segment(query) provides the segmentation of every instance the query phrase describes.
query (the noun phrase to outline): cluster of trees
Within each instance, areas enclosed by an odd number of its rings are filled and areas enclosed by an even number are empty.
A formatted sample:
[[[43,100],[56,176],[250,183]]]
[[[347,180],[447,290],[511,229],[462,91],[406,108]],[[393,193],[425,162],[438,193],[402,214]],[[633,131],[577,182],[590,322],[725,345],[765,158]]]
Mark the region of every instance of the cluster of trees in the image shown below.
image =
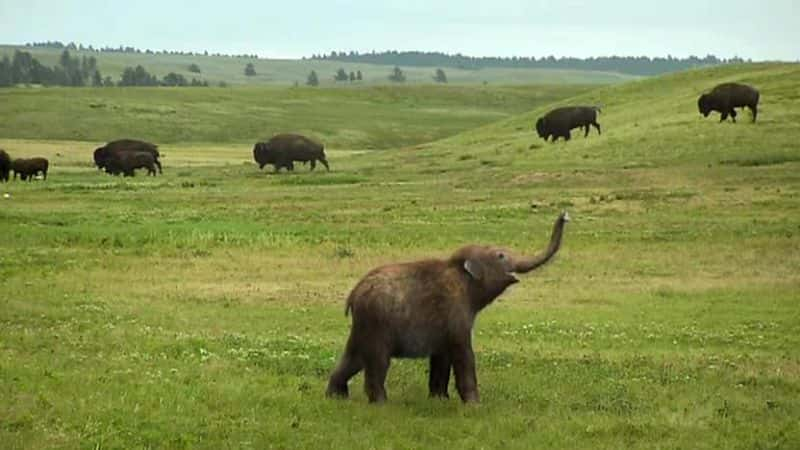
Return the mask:
[[[311,60],[332,60],[345,62],[387,65],[421,66],[432,67],[450,67],[476,70],[482,68],[498,67],[509,68],[543,68],[612,71],[629,74],[646,76],[688,69],[695,67],[746,62],[740,58],[720,59],[713,55],[704,57],[690,56],[686,58],[676,58],[671,56],[650,58],[645,56],[635,57],[614,56],[585,58],[563,57],[558,58],[551,56],[538,58],[534,57],[472,57],[459,54],[448,54],[440,52],[394,51],[359,53],[354,51],[346,52],[332,52],[328,54],[312,55]]]
[[[345,82],[347,81],[352,82],[364,80],[363,79],[362,71],[358,70],[356,72],[350,71],[349,74],[342,68],[339,68],[337,72],[334,76],[334,80],[338,82]]]
[[[182,51],[154,50],[147,49],[143,50],[128,46],[110,47],[108,46],[95,48],[91,45],[86,46],[72,42],[65,44],[59,41],[45,41],[41,42],[26,43],[25,47],[64,49],[74,51],[99,52],[128,53],[147,54],[183,55],[184,56],[217,56],[233,58],[239,58],[256,59],[259,57],[254,54],[235,54],[209,53],[207,50],[202,52]]]
[[[66,48],[60,56],[58,64],[52,67],[45,66],[28,52],[16,50],[12,58],[4,57],[0,62],[0,86],[11,86],[19,84],[38,84],[50,86],[196,86],[208,86],[207,81],[194,78],[188,80],[183,75],[171,72],[159,80],[156,76],[149,73],[141,66],[124,68],[119,81],[115,83],[110,76],[103,77],[97,66],[97,59],[93,56],[73,57]]]
[[[0,63],[0,86],[11,86],[17,84],[33,84],[71,86],[102,86],[104,81],[100,72],[97,67],[97,59],[93,56],[72,57],[67,49],[62,52],[57,65],[50,67],[44,65],[28,52],[16,50],[12,58],[4,56]]]
[[[177,86],[182,87],[186,86],[199,87],[208,87],[208,82],[204,80],[200,80],[193,78],[189,82],[183,75],[171,72],[166,75],[160,81],[156,76],[149,73],[140,64],[135,67],[126,67],[123,72],[120,80],[117,85],[120,86]]]

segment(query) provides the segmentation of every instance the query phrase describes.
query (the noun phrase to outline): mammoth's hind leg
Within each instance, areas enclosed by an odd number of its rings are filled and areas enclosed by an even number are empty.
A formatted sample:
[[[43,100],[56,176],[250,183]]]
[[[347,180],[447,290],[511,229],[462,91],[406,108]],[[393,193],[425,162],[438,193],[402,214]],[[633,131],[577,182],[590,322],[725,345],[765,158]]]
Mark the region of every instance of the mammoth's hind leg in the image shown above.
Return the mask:
[[[429,383],[429,396],[434,397],[449,398],[448,387],[451,370],[451,361],[448,354],[444,353],[443,354],[433,355],[430,358]]]
[[[348,385],[348,381],[360,371],[362,370],[363,365],[355,350],[355,345],[353,345],[352,335],[346,347],[345,352],[330,377],[326,393],[330,397],[348,397],[349,393]]]
[[[388,353],[384,352],[371,352],[367,355],[363,355],[365,375],[365,390],[370,403],[381,403],[386,401],[387,397],[385,387],[385,381],[390,364],[390,357]]]

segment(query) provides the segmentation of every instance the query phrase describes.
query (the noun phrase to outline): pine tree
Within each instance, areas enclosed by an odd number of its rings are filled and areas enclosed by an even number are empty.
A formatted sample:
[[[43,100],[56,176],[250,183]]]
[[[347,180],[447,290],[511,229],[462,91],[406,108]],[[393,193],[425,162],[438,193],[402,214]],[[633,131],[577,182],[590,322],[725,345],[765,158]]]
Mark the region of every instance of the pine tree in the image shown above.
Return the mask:
[[[406,81],[406,77],[402,70],[397,66],[395,66],[392,72],[389,76],[388,79],[394,82],[404,82]]]
[[[244,72],[246,76],[254,76],[256,75],[256,71],[253,64],[252,63],[248,63],[245,68]]]
[[[317,74],[313,69],[308,76],[306,83],[306,85],[310,86],[315,87],[319,85],[319,80]]]
[[[335,82],[336,81],[346,81],[348,80],[348,76],[344,69],[340,67],[334,77]]]
[[[435,75],[433,78],[437,83],[447,83],[447,78],[445,73],[441,68],[437,68]]]

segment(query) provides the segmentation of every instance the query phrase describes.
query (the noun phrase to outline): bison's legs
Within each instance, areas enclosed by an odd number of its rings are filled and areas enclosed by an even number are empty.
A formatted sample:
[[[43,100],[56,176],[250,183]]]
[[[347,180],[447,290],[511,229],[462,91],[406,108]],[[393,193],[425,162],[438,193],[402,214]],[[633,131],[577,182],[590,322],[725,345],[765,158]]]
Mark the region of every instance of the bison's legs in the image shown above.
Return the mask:
[[[756,122],[757,114],[757,104],[753,104],[748,106],[752,113],[752,122]]]
[[[584,136],[585,138],[589,136],[588,135],[590,130],[590,126],[591,125],[587,124],[583,127],[585,132]]]
[[[362,369],[363,365],[357,354],[352,333],[347,344],[344,354],[330,377],[326,393],[330,397],[347,397],[349,394],[348,385],[348,381]]]
[[[158,172],[163,175],[162,166],[159,160],[157,159],[154,160],[154,161],[158,169]]]
[[[316,161],[312,159],[311,161],[310,159],[310,171],[314,171],[314,170],[316,166]]]
[[[329,165],[326,159],[323,158],[323,159],[318,160],[326,167],[326,171],[329,171]]]
[[[734,108],[731,108],[730,113],[730,115],[732,119],[733,123],[736,123],[736,118],[737,114]]]
[[[438,397],[449,398],[448,391],[448,387],[451,370],[451,361],[448,354],[445,353],[441,354],[430,356],[429,382],[429,397]]]
[[[721,114],[720,123],[725,121],[726,120],[728,116],[728,112],[726,111],[722,111]]]
[[[599,123],[598,123],[595,121],[590,124],[593,125],[597,130],[599,135],[600,133],[601,135],[601,129]]]

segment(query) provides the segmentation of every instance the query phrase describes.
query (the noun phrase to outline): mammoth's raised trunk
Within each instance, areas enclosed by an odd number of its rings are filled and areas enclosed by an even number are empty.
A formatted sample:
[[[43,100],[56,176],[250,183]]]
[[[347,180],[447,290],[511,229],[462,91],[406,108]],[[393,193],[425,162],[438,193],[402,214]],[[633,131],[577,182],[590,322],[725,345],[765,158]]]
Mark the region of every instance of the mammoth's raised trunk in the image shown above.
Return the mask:
[[[569,221],[569,215],[565,210],[558,218],[555,223],[548,248],[544,252],[529,258],[521,258],[516,263],[513,271],[519,273],[526,273],[548,262],[558,251],[561,245],[562,237],[565,224]]]

